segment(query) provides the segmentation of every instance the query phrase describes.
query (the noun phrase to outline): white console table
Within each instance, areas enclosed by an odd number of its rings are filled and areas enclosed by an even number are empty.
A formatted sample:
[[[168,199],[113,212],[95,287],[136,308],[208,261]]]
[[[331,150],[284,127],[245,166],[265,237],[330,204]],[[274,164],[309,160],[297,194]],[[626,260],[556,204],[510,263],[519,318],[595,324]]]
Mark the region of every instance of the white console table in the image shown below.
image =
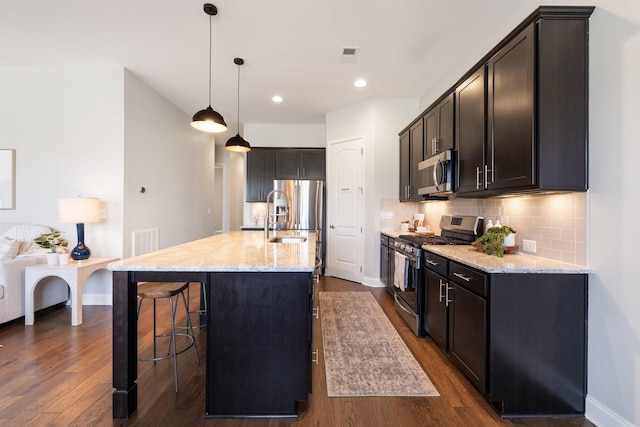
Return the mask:
[[[25,274],[25,325],[34,325],[34,293],[36,285],[44,278],[49,277],[58,277],[66,281],[70,288],[72,317],[71,324],[74,326],[82,324],[82,293],[84,285],[88,277],[98,270],[105,269],[109,263],[117,261],[117,258],[92,258],[87,260],[79,261],[70,260],[69,264],[63,265],[56,265],[42,264],[26,267]]]

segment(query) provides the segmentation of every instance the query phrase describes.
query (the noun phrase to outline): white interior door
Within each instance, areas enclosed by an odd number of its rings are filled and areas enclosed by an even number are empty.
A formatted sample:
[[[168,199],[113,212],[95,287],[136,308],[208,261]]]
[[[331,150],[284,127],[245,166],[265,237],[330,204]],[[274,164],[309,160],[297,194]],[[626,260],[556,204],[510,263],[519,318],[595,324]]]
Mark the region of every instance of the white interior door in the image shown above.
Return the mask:
[[[330,143],[328,148],[327,201],[327,249],[325,274],[331,276],[362,283],[362,261],[364,252],[362,231],[363,221],[362,205],[363,201],[363,179],[362,175],[363,147],[363,138],[349,140]]]

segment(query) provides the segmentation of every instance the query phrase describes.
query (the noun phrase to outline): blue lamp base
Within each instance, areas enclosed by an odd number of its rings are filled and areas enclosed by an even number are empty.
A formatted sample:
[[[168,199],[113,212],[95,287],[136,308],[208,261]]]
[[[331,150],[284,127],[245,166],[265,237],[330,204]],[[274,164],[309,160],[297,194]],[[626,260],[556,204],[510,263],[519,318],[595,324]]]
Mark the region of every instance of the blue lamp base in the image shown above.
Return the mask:
[[[71,254],[71,258],[76,261],[85,260],[90,257],[91,253],[90,249],[84,244],[84,223],[78,223],[77,226],[78,244],[72,249]]]

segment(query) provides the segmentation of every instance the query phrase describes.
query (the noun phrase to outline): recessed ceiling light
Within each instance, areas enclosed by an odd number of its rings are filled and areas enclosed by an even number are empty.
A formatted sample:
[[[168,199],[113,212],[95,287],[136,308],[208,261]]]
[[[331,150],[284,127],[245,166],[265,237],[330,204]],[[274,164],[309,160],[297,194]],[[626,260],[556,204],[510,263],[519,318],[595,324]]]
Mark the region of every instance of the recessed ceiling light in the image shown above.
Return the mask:
[[[276,95],[272,97],[272,101],[278,103],[282,102],[283,100],[282,96]]]
[[[361,87],[365,87],[367,84],[367,82],[363,79],[359,79],[354,82],[354,86],[361,88]]]

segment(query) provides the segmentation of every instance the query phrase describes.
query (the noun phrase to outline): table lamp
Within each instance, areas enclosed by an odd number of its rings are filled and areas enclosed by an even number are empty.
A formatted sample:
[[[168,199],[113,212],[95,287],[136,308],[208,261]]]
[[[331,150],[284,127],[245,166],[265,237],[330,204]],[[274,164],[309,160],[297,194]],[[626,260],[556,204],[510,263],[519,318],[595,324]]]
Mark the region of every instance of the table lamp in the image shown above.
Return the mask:
[[[90,249],[84,244],[84,223],[91,222],[99,222],[99,198],[89,198],[77,197],[75,198],[67,198],[59,200],[59,218],[61,223],[77,223],[77,229],[78,244],[71,250],[71,258],[74,260],[85,260],[89,258],[91,254]]]

